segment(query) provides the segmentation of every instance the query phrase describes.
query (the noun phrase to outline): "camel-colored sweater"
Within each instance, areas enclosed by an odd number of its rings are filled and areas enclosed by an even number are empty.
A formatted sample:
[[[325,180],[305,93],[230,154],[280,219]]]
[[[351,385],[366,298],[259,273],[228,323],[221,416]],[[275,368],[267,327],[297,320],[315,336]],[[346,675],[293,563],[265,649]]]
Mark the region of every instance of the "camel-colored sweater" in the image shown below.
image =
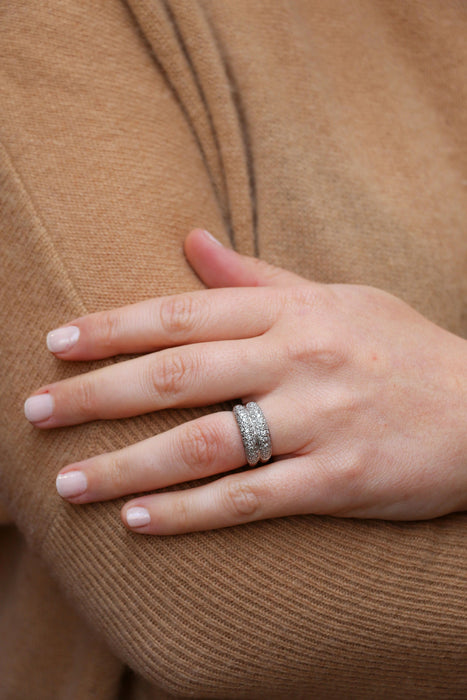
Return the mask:
[[[41,432],[23,418],[23,400],[44,384],[117,361],[65,363],[46,351],[45,333],[78,316],[164,294],[203,288],[182,254],[182,240],[192,227],[205,227],[231,247],[322,282],[370,284],[395,294],[442,327],[467,339],[467,4],[459,0],[11,0],[0,3],[0,104],[1,368],[0,497],[5,525],[0,526],[0,700],[106,700],[166,698],[346,700],[467,698],[467,513],[456,513],[429,521],[397,522],[300,515],[176,537],[143,536],[126,531],[118,516],[123,500],[72,507],[56,494],[56,472],[67,463],[123,447],[220,407],[168,411]]]

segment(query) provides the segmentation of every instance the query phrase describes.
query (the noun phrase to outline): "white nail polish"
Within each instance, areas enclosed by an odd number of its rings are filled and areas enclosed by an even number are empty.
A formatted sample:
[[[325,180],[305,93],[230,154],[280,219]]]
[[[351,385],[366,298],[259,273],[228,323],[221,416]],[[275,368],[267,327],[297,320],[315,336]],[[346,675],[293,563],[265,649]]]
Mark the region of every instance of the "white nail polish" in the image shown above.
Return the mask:
[[[80,335],[80,329],[75,326],[69,326],[50,331],[47,336],[47,346],[50,352],[57,353],[66,352],[74,346],[78,340]]]
[[[60,496],[66,498],[78,496],[84,493],[87,488],[87,478],[84,472],[76,470],[57,475],[56,484],[57,490]]]
[[[36,396],[30,397],[25,401],[24,408],[25,417],[31,422],[39,422],[48,418],[52,415],[54,407],[54,402],[53,398],[50,394],[46,393]]]
[[[209,232],[207,230],[203,230],[204,234],[212,241],[216,243],[221,246],[222,246],[222,243]]]
[[[129,527],[137,527],[145,525],[150,522],[150,515],[147,509],[143,507],[130,507],[126,513],[126,520]]]

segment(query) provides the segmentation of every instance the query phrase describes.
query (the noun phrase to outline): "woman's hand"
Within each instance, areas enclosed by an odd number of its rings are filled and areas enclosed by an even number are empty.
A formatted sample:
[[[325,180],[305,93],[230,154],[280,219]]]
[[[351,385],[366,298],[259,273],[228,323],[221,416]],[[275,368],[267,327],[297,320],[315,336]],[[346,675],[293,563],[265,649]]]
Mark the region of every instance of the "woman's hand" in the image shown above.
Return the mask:
[[[193,230],[184,243],[187,259],[210,289],[148,300],[133,305],[76,319],[66,327],[48,335],[48,347],[63,360],[90,360],[126,353],[151,353],[40,388],[25,404],[26,417],[42,429],[101,419],[120,418],[172,407],[202,406],[233,399],[254,400],[262,407],[271,432],[273,460],[256,468],[228,475],[196,488],[143,496],[126,503],[122,510],[123,523],[138,533],[165,535],[218,528],[266,518],[309,513],[350,517],[412,520],[432,518],[467,507],[467,412],[466,341],[433,324],[395,296],[369,286],[315,283],[218,245],[205,231]],[[207,415],[126,448],[65,466],[57,478],[58,493],[74,504],[105,500],[227,472],[246,464],[242,439],[232,411]]]

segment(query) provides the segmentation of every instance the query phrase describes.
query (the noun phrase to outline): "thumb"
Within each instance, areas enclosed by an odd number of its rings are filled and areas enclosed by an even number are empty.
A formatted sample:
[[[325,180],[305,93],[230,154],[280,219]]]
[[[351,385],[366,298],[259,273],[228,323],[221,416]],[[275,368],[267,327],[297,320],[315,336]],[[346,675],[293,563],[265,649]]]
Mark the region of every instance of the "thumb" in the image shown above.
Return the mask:
[[[204,283],[209,287],[260,286],[284,286],[304,284],[309,284],[309,281],[302,277],[254,257],[242,255],[231,249],[224,246],[208,232],[201,229],[193,229],[185,240],[184,251],[189,263]]]

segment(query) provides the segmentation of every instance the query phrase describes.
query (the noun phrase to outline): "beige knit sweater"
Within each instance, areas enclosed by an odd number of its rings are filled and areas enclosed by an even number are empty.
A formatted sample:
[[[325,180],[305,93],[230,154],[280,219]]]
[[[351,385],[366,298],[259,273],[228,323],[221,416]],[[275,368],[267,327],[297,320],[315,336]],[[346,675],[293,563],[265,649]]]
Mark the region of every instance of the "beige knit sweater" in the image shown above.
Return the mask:
[[[0,3],[0,233],[2,245],[0,499],[13,524],[0,526],[0,700],[156,698],[306,699],[459,698],[467,697],[467,514],[459,513],[425,522],[396,522],[298,516],[173,537],[148,537],[127,532],[118,518],[122,500],[76,507],[61,501],[53,485],[58,470],[67,463],[128,445],[219,407],[168,411],[41,432],[23,418],[23,400],[39,386],[119,359],[95,363],[65,363],[54,358],[45,347],[46,332],[79,315],[202,286],[183,257],[181,241],[193,226],[205,227],[232,247],[322,282],[361,283],[387,289],[451,332],[467,338],[467,4],[461,0],[11,0]]]

